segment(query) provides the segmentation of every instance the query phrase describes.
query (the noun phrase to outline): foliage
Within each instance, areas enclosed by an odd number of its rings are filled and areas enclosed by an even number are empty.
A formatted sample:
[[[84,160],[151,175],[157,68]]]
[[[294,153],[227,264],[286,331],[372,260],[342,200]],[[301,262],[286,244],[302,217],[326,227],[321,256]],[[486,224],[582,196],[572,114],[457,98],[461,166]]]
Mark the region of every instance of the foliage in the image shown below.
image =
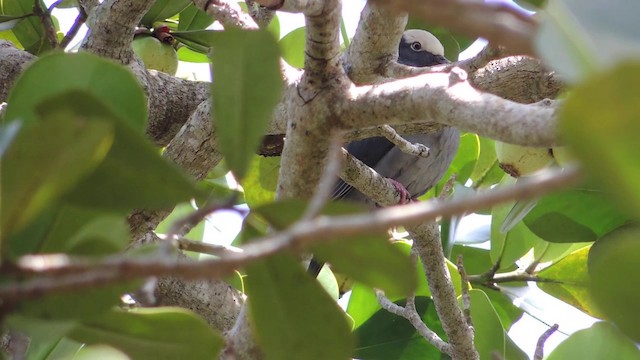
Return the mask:
[[[458,218],[442,220],[445,247],[452,262],[461,253],[471,280],[471,315],[475,326],[477,347],[483,360],[495,353],[506,359],[527,358],[506,334],[526,309],[517,308],[489,273],[536,276],[543,291],[603,321],[574,334],[549,355],[549,359],[588,358],[640,359],[634,343],[640,341],[638,270],[640,249],[637,243],[640,196],[638,161],[640,68],[637,52],[614,49],[602,39],[617,38],[637,50],[640,41],[627,22],[636,20],[638,4],[617,0],[608,6],[607,13],[622,15],[614,24],[581,1],[549,1],[539,38],[539,53],[572,84],[559,117],[563,137],[588,174],[585,183],[529,203],[509,202],[484,211],[492,216],[486,250],[461,241],[455,244]],[[31,14],[33,0],[0,1],[0,39],[9,39],[19,47],[40,56],[13,85],[0,132],[1,175],[0,254],[3,266],[25,255],[61,253],[93,261],[123,252],[130,241],[125,214],[136,208],[169,208],[179,205],[171,221],[190,208],[186,201],[207,198],[201,188],[209,188],[209,200],[225,201],[234,193],[219,174],[211,174],[197,186],[181,171],[166,161],[144,137],[148,106],[141,86],[126,68],[88,54],[51,53],[41,22]],[[441,353],[404,320],[381,309],[372,288],[383,288],[391,300],[403,305],[408,294],[415,293],[417,309],[426,325],[445,338],[421,265],[412,265],[407,239],[393,243],[382,233],[331,239],[311,250],[332,265],[334,271],[355,281],[346,312],[313,280],[290,254],[281,254],[249,265],[235,285],[248,294],[258,339],[268,358],[338,359],[354,356],[361,359],[407,359],[440,357]],[[208,30],[212,19],[188,1],[159,0],[143,18],[141,25],[152,26],[158,21],[173,21],[171,33],[180,44],[179,60],[212,63],[214,81],[211,88],[220,148],[226,160],[223,174],[230,170],[244,187],[242,197],[251,210],[240,238],[246,242],[272,228],[285,229],[299,219],[307,204],[298,201],[274,203],[280,159],[254,156],[282,89],[279,58],[300,69],[304,66],[305,28],[296,29],[280,39],[277,17],[268,31]],[[140,285],[139,280],[51,295],[15,304],[2,325],[30,335],[29,359],[76,358],[215,358],[224,345],[222,335],[190,311],[172,308],[123,310],[120,297]],[[517,182],[499,169],[494,140],[469,133],[463,134],[459,151],[443,181],[423,198],[440,196],[450,175],[457,174],[453,198],[462,198],[491,187],[505,187]],[[431,29],[443,40],[452,60],[472,42],[442,29]],[[364,211],[356,206],[331,203],[323,214],[342,215]],[[0,282],[22,284],[29,281],[3,272]],[[154,247],[127,255],[137,260],[159,251]],[[459,295],[461,279],[450,260],[448,265]],[[537,7],[545,7],[545,1],[524,1]],[[203,239],[201,227],[188,236]],[[412,19],[412,27],[427,27]],[[166,222],[157,231],[168,231]]]

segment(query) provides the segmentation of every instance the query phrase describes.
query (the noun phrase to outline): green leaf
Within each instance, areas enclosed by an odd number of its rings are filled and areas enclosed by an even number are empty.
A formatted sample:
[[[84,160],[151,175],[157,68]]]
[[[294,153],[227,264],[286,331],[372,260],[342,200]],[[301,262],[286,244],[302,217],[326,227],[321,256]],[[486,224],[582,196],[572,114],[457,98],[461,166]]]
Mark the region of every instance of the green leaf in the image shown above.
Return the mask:
[[[479,147],[480,145],[478,136],[476,134],[466,133],[461,135],[460,140],[460,144],[457,153],[447,171],[442,177],[437,186],[428,192],[424,198],[430,198],[439,195],[445,185],[450,179],[453,174],[456,174],[456,183],[465,184],[472,172],[479,155]]]
[[[267,359],[289,359],[293,357],[301,359],[349,359],[352,353],[353,345],[350,325],[344,313],[316,281],[308,276],[294,257],[289,255],[278,255],[263,261],[252,264],[247,269],[246,287],[252,316],[258,340]]]
[[[22,127],[22,121],[14,121],[14,122],[7,124],[4,126],[0,125],[0,159],[2,158],[5,152],[10,145],[16,137]]]
[[[283,86],[279,62],[280,56],[276,41],[269,31],[243,31],[230,29],[219,33],[215,36],[212,58],[212,72],[214,81],[212,83],[213,111],[220,149],[225,157],[227,164],[238,180],[242,179],[247,173],[250,161],[260,143],[272,115],[273,109],[280,99]]]
[[[513,206],[513,202],[492,208],[491,233],[491,248],[490,253],[492,262],[496,263],[500,260],[500,268],[504,269],[511,266],[531,249],[542,241],[534,234],[521,222],[514,226],[511,230],[506,233],[501,232],[500,228]],[[510,177],[505,177],[499,186],[507,186],[512,184],[516,181]]]
[[[204,54],[208,54],[209,51],[220,31],[212,30],[191,30],[187,31],[179,31],[171,32],[171,35],[182,44],[188,47],[192,50]]]
[[[478,157],[472,172],[469,177],[474,183],[481,182],[483,178],[485,178],[497,161],[497,157],[495,149],[495,144],[493,139],[478,136],[479,146],[479,152]]]
[[[17,48],[21,50],[24,50],[24,48],[13,32],[14,31],[8,30],[4,30],[6,31],[0,31],[0,39],[2,40],[6,40],[10,42]]]
[[[579,0],[557,0],[548,2],[545,12],[539,13],[540,25],[536,35],[536,42],[537,52],[547,64],[557,71],[567,82],[576,83],[597,71],[611,68],[626,60],[640,58],[640,34],[637,30],[637,19],[636,15],[640,10],[640,3],[634,1],[614,0],[607,2],[607,6],[603,6],[598,2],[587,2]]]
[[[13,33],[25,50],[35,55],[40,55],[45,52],[52,49],[51,43],[46,37],[44,28],[40,19],[36,16],[31,16],[21,21],[12,28]],[[6,15],[21,16],[33,13],[34,0],[11,0],[2,2],[2,14]],[[39,2],[41,9],[46,9],[44,2],[40,0],[35,0]]]
[[[282,58],[290,65],[300,69],[304,68],[304,53],[306,37],[306,27],[300,27],[288,33],[279,41],[279,45],[282,52]]]
[[[129,311],[113,310],[97,319],[83,323],[76,328],[69,334],[70,338],[89,345],[98,344],[106,344],[124,352],[132,359],[140,360],[151,359],[155,360],[170,359],[214,359],[218,357],[224,342],[223,338],[202,319],[195,314],[185,309],[161,307],[162,308],[141,308]]]
[[[471,316],[475,332],[474,343],[479,353],[481,359],[489,359],[493,358],[492,353],[496,352],[504,358],[505,346],[505,339],[506,335],[501,322],[491,302],[488,297],[483,291],[476,289],[471,289],[469,293],[471,300]]]
[[[640,314],[637,310],[637,305],[640,301],[640,289],[636,284],[640,283],[640,273],[639,269],[640,259],[640,228],[636,225],[620,228],[601,238],[590,249],[588,261],[588,269],[591,280],[591,294],[599,308],[608,319],[612,320],[623,332],[636,342],[640,341]]]
[[[156,0],[154,4],[149,10],[143,17],[140,23],[148,27],[152,27],[155,22],[165,20],[179,13],[188,6],[192,2],[189,0]]]
[[[2,159],[3,170],[0,176],[0,183],[2,193],[1,206],[3,210],[0,216],[4,236],[9,235],[29,223],[37,214],[69,191],[96,168],[108,153],[114,139],[114,129],[107,119],[99,117],[87,118],[64,107],[68,104],[60,104],[60,107],[42,115],[42,120],[36,124],[26,124],[20,131]]]
[[[589,188],[572,188],[543,197],[524,219],[525,223],[530,230],[542,239],[552,242],[585,242],[594,241],[601,236],[629,221],[628,217],[620,213],[618,209],[607,194],[600,190]]]
[[[358,342],[354,357],[362,360],[373,359],[383,359],[387,360],[400,359],[406,360],[417,359],[439,359],[441,355],[440,351],[424,339],[407,320],[384,310],[379,310],[364,323],[357,328],[355,332]],[[415,302],[418,313],[429,328],[437,333],[441,338],[446,339],[445,335],[437,315],[435,308],[431,299],[424,297],[416,297]],[[404,307],[405,302],[401,301],[396,303]]]
[[[103,255],[115,253],[122,251],[127,247],[130,240],[129,230],[124,221],[124,215],[104,212],[91,209],[78,207],[66,204],[56,211],[55,217],[50,225],[46,234],[37,248],[33,248],[30,252],[37,253],[65,253],[77,255]]]
[[[146,129],[147,113],[147,102],[144,93],[137,80],[127,68],[96,56],[84,52],[74,54],[54,53],[41,57],[30,65],[22,74],[13,87],[8,100],[8,104],[5,115],[5,122],[21,119],[26,125],[37,121],[36,106],[44,100],[54,95],[73,90],[81,90],[89,93],[104,103],[107,108],[139,133],[143,134]],[[41,86],[44,82],[48,86]]]
[[[66,320],[84,319],[88,320],[97,318],[110,309],[120,304],[120,297],[128,291],[132,291],[141,285],[140,281],[136,281],[125,284],[120,284],[73,291],[65,293],[55,294],[33,300],[24,300],[15,309],[18,314],[28,317],[43,319]]]
[[[609,359],[624,360],[636,360],[640,359],[640,352],[634,343],[626,337],[617,329],[609,323],[605,322],[599,322],[587,329],[577,331],[564,341],[558,345],[554,351],[549,354],[546,360],[563,360],[570,359],[593,360]]]
[[[555,282],[542,282],[538,283],[538,287],[547,293],[577,308],[594,317],[601,317],[589,292],[589,286],[590,280],[587,268],[587,259],[590,249],[590,245],[575,252],[556,263],[541,271],[536,275],[542,278],[554,281]]]
[[[409,258],[390,243],[387,236],[381,232],[366,235],[336,238],[322,244],[311,246],[312,253],[322,260],[330,263],[335,270],[355,280],[383,290],[391,294],[405,296],[409,295],[415,289],[417,281],[414,268]],[[253,210],[272,224],[276,229],[283,229],[294,223],[304,211],[307,205],[300,201],[287,201],[265,205]],[[323,214],[338,215],[352,214],[365,210],[360,206],[348,203],[331,203],[324,209]]]
[[[199,9],[192,3],[182,10],[179,15],[178,31],[195,30],[200,30],[206,28],[214,22],[213,18],[205,12],[203,10]]]
[[[572,151],[605,192],[612,194],[624,208],[637,218],[640,217],[640,186],[636,179],[640,176],[640,164],[635,156],[640,150],[640,144],[636,136],[640,131],[640,103],[634,95],[640,88],[640,63],[626,63],[617,67],[612,71],[595,76],[573,90],[560,112],[560,128]]]
[[[197,63],[208,63],[209,59],[206,54],[201,52],[195,51],[191,48],[187,46],[182,46],[177,50],[177,54],[180,61],[190,62]]]
[[[19,23],[21,19],[25,18],[24,14],[23,16],[17,15],[19,16],[11,15],[0,15],[0,31],[4,31],[12,29],[13,27]]]
[[[524,312],[524,311],[514,305],[512,299],[507,296],[503,292],[481,286],[476,286],[476,288],[484,292],[484,293],[489,299],[493,308],[498,316],[504,330],[509,330],[512,325],[520,319]],[[505,336],[505,340],[509,337]],[[466,261],[465,263],[465,269],[466,267]],[[508,343],[506,346],[510,346]]]
[[[242,179],[241,184],[244,190],[245,199],[249,207],[253,209],[261,205],[273,202],[275,198],[281,159],[280,157],[264,157],[255,155],[251,161],[246,176]]]
[[[76,107],[76,113],[86,116],[95,116],[99,114],[110,120],[115,129],[115,137],[109,153],[99,166],[88,176],[77,184],[71,192],[66,196],[66,200],[76,205],[114,210],[129,210],[135,207],[152,208],[169,207],[197,196],[198,191],[187,177],[172,164],[163,159],[141,134],[134,131],[91,94],[74,90],[51,99],[43,106],[42,112],[63,104]]]

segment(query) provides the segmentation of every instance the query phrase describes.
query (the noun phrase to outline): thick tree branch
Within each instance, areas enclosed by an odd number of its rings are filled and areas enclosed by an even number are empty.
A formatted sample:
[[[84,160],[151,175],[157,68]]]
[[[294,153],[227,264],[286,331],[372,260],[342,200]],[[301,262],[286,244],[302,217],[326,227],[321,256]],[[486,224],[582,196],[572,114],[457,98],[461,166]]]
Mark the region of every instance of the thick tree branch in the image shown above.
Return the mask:
[[[143,16],[153,4],[155,0],[105,0],[90,14],[87,20],[87,24],[89,29],[87,36],[81,47],[82,49],[100,56],[115,60],[123,64],[128,65],[133,60],[133,52],[131,45],[133,40],[135,27],[138,25]]]
[[[214,19],[218,20],[225,27],[233,27],[245,29],[256,29],[259,27],[256,23],[247,13],[243,12],[239,5],[236,1],[220,0],[192,0],[196,7],[202,9]]]
[[[555,108],[542,107],[519,104],[494,95],[480,92],[473,88],[466,80],[466,73],[459,69],[454,69],[449,73],[432,73],[379,85],[358,87],[351,90],[350,100],[341,107],[340,119],[347,128],[357,128],[367,125],[408,123],[428,120],[506,142],[531,146],[552,146],[558,143],[555,121]]]
[[[361,14],[357,30],[344,57],[345,68],[350,79],[358,85],[379,83],[385,81],[387,76],[384,71],[387,66],[397,60],[398,54],[398,43],[406,25],[407,19],[406,14],[394,14],[383,7],[378,6],[368,1]]]

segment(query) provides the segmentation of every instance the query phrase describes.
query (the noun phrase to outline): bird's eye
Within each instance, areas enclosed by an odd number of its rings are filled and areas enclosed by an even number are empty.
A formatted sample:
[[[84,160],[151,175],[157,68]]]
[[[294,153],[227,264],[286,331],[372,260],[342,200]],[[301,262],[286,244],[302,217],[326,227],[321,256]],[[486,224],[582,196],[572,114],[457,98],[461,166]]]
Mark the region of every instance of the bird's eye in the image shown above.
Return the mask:
[[[410,44],[412,50],[416,51],[420,51],[422,48],[422,47],[420,42],[414,42]]]

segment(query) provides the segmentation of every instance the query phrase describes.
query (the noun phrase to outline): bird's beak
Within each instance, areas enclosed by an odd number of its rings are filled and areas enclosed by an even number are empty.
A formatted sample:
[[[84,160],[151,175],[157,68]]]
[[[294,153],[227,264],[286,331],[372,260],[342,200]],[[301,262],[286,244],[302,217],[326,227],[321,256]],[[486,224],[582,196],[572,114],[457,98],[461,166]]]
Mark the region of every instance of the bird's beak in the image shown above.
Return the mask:
[[[435,58],[438,64],[451,64],[451,61],[450,61],[446,58],[445,57],[440,55],[436,55]]]

